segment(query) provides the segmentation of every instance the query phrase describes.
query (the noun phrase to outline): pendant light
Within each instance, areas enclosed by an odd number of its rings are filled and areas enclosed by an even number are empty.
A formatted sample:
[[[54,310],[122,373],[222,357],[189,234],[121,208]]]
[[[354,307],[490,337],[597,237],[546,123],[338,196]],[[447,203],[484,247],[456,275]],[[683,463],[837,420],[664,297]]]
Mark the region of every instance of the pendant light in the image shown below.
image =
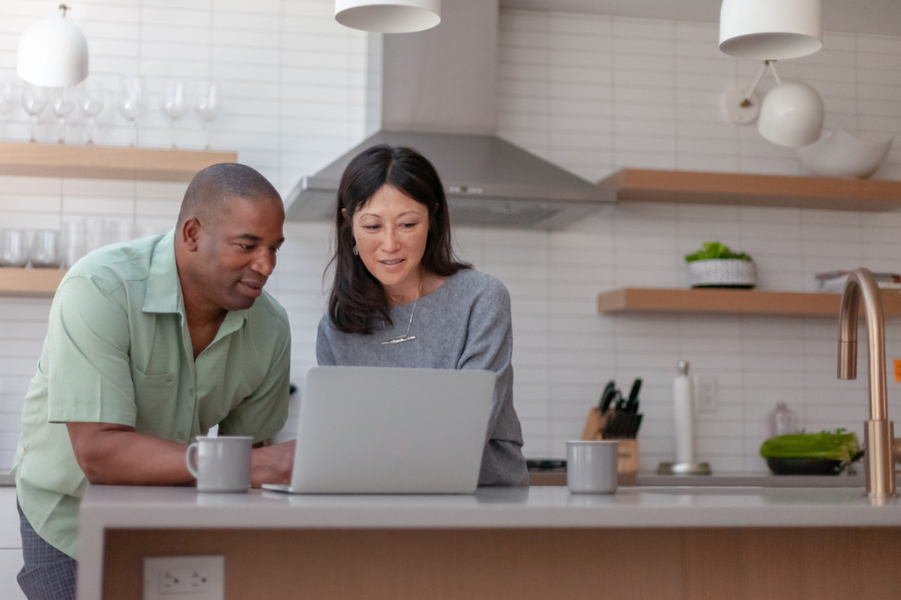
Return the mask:
[[[822,48],[822,31],[821,0],[723,0],[721,7],[720,24],[720,48],[724,53],[741,58],[768,59],[785,59],[801,57],[814,53]]]
[[[723,99],[723,108],[728,118],[736,124],[745,125],[757,122],[758,131],[763,138],[777,145],[792,147],[802,147],[816,142],[820,137],[825,117],[825,108],[822,98],[811,86],[797,82],[782,82],[775,68],[775,61],[767,60],[759,71],[751,87],[735,86],[727,91]],[[760,101],[756,90],[762,78],[769,69],[778,84]]]
[[[335,0],[335,19],[344,26],[355,29],[377,33],[407,33],[420,31],[432,28],[440,23],[441,0]]]
[[[88,72],[88,46],[84,35],[78,27],[65,18],[68,7],[63,3],[60,7],[61,15],[40,20],[27,27],[20,37],[17,55],[17,73],[25,82],[44,87],[64,87],[74,85],[86,79]]]

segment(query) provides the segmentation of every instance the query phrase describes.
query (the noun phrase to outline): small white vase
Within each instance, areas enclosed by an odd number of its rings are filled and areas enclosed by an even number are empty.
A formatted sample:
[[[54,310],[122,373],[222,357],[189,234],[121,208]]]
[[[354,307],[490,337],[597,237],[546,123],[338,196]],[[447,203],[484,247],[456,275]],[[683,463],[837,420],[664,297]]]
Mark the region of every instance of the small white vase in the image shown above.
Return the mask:
[[[737,259],[708,259],[688,262],[689,280],[691,287],[752,288],[756,285],[756,267],[755,262]]]

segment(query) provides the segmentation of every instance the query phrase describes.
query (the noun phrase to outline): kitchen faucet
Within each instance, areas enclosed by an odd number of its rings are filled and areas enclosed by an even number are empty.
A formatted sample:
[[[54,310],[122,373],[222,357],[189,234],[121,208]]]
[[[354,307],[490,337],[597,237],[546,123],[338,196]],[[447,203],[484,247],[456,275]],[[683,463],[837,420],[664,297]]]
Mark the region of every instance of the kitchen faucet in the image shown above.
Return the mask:
[[[864,297],[868,335],[869,391],[870,418],[865,423],[866,487],[868,497],[882,498],[895,496],[895,451],[901,448],[901,440],[895,440],[893,434],[893,422],[888,420],[887,386],[886,381],[885,325],[883,307],[879,288],[871,272],[864,268],[858,268],[849,273],[841,299],[839,322],[840,334],[838,360],[838,378],[845,380],[856,379],[857,363],[857,339],[860,296]]]

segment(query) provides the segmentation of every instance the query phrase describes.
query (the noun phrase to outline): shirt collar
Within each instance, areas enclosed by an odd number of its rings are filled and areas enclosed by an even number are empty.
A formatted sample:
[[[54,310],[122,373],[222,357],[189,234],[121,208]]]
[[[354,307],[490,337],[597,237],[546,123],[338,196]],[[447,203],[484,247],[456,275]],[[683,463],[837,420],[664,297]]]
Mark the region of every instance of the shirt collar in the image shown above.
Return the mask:
[[[147,281],[143,311],[153,313],[184,313],[183,307],[182,292],[175,259],[174,242],[175,230],[173,229],[159,240],[153,250],[149,275]]]

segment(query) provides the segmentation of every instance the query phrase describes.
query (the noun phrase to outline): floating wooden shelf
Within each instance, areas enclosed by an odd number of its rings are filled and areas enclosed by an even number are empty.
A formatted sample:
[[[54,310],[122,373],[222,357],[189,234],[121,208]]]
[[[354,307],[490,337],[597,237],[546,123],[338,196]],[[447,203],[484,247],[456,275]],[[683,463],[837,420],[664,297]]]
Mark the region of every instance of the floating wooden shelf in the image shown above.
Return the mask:
[[[52,297],[66,272],[62,269],[9,268],[0,268],[0,296],[27,297]]]
[[[650,288],[622,288],[598,294],[598,309],[600,313],[627,313],[638,314],[655,312],[710,313],[757,315],[820,316],[838,318],[841,294],[781,292],[725,289],[672,289]],[[885,317],[901,318],[901,294],[885,293],[882,297]]]
[[[237,152],[202,151],[78,145],[23,143],[6,142],[0,144],[0,175],[48,177],[174,181],[190,181],[199,170],[216,163],[237,161]]]
[[[704,204],[745,205],[863,211],[885,211],[901,209],[901,181],[873,180],[857,180],[837,178],[785,176],[633,169],[622,169],[597,184],[609,195],[608,200],[626,201],[677,202]]]

